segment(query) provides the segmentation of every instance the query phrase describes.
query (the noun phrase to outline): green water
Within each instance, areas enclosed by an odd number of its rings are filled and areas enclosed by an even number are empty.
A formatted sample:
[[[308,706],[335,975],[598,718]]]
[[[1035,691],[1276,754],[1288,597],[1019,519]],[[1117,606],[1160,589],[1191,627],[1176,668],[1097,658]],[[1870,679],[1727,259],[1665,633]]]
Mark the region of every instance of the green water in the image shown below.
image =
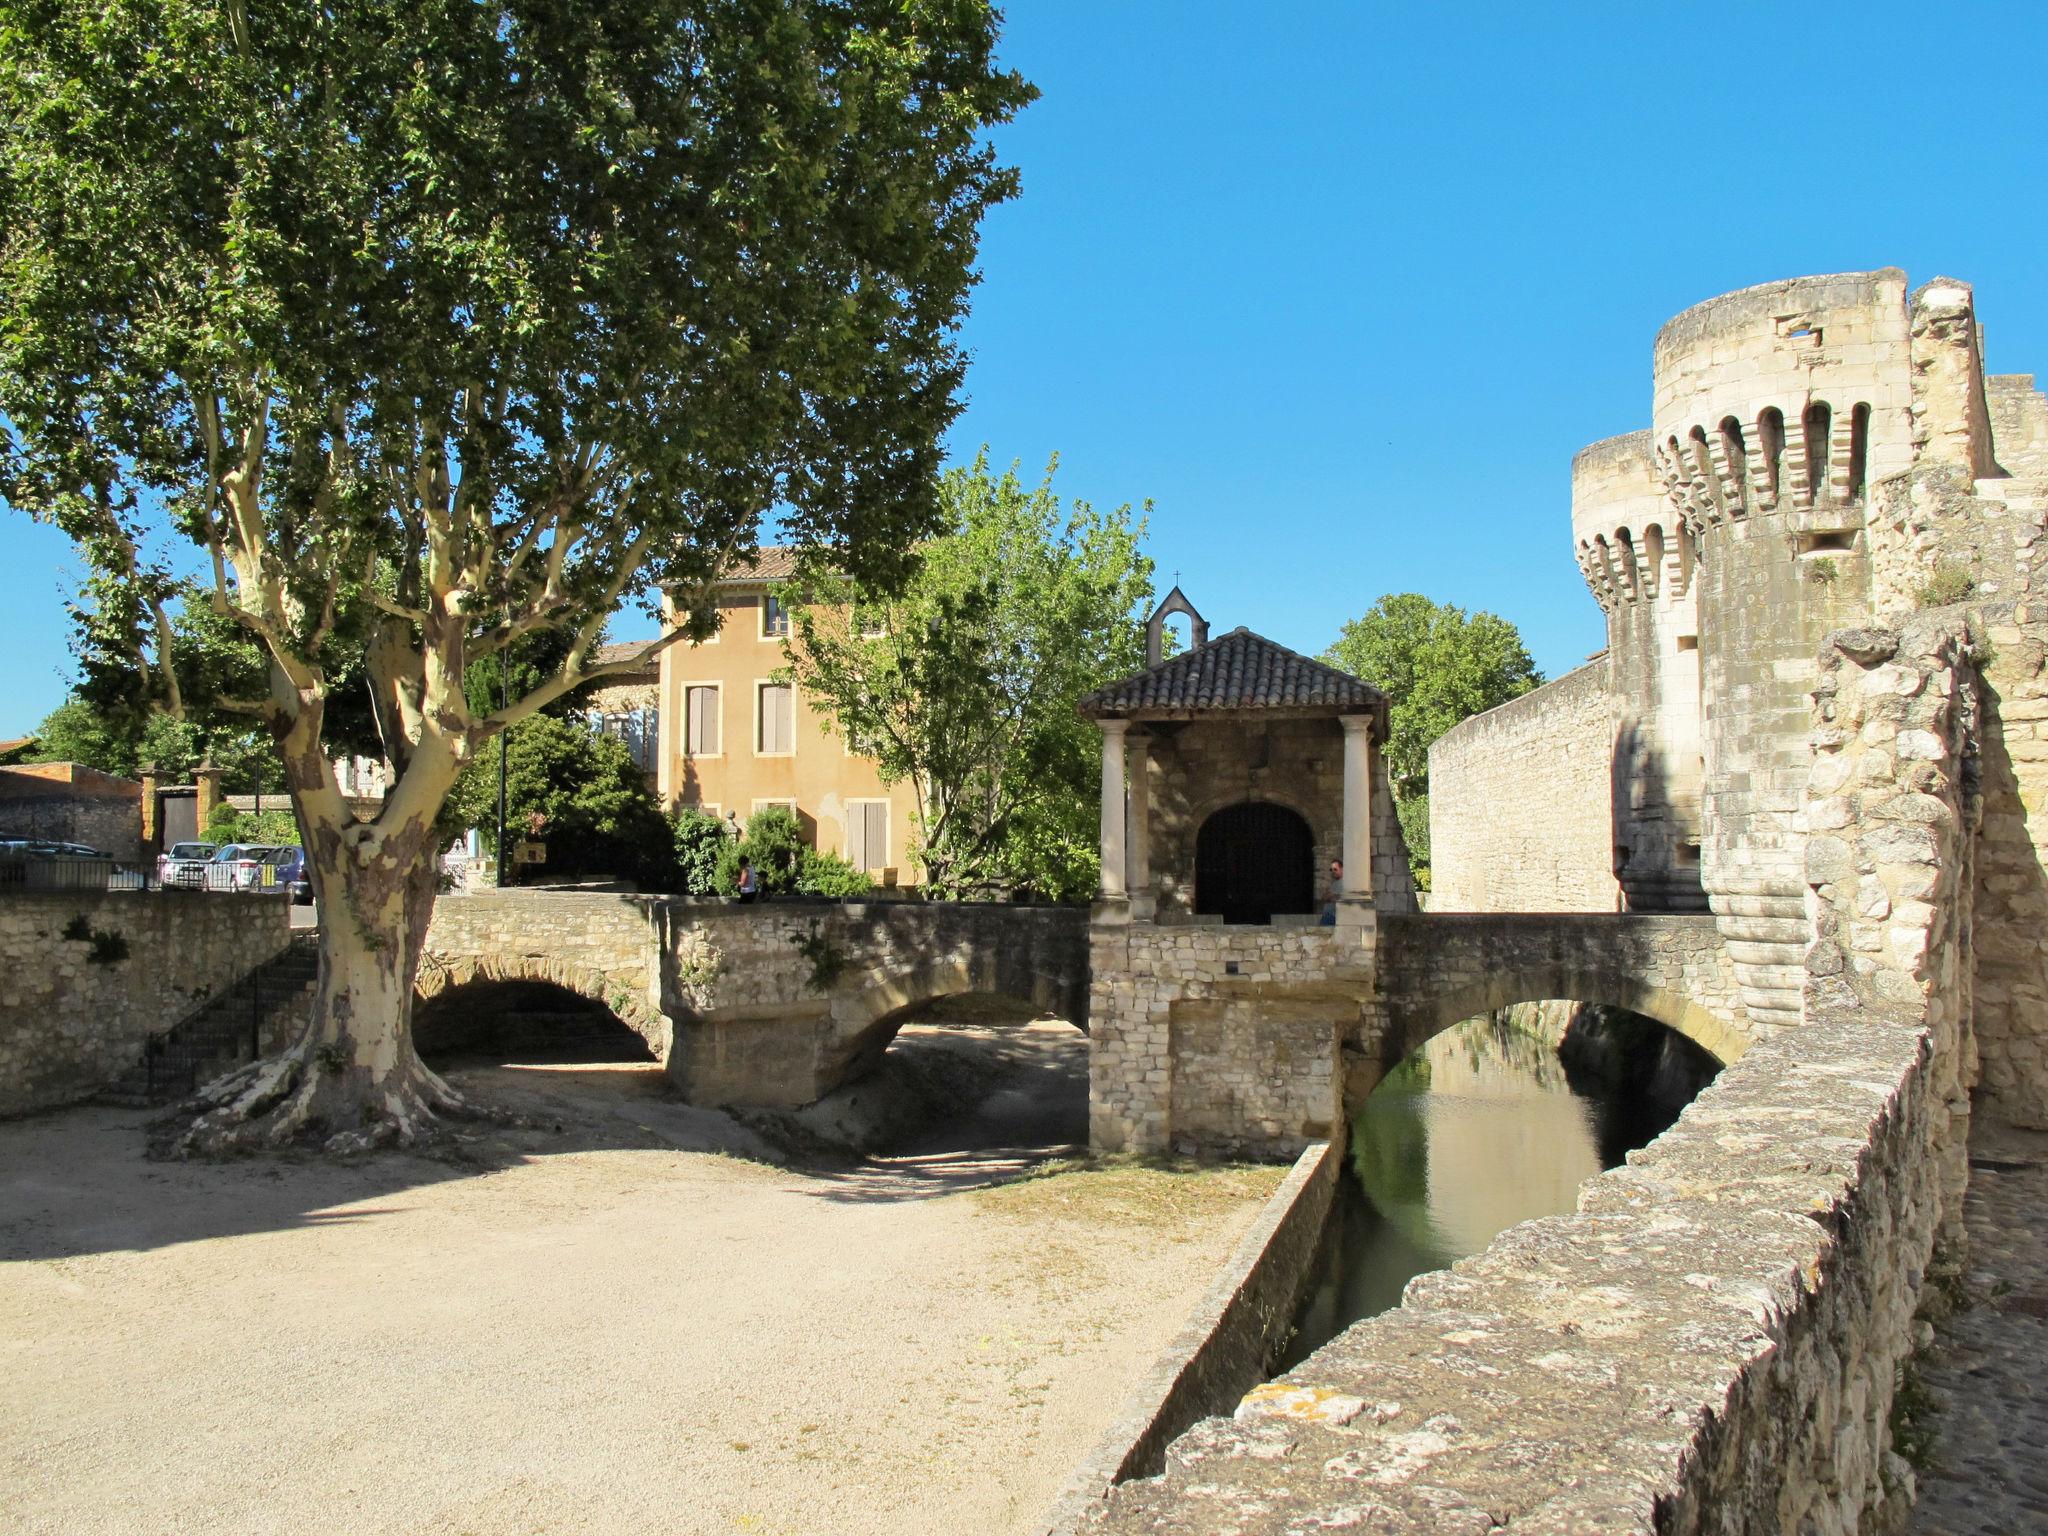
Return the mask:
[[[1315,1264],[1315,1277],[1280,1369],[1288,1369],[1348,1325],[1397,1305],[1409,1279],[1483,1249],[1498,1233],[1522,1220],[1573,1211],[1580,1183],[1655,1137],[1673,1121],[1683,1103],[1645,1091],[1640,1073],[1634,1082],[1603,1082],[1568,1070],[1548,1043],[1480,1018],[1454,1027],[1392,1071],[1352,1121],[1348,1163]]]

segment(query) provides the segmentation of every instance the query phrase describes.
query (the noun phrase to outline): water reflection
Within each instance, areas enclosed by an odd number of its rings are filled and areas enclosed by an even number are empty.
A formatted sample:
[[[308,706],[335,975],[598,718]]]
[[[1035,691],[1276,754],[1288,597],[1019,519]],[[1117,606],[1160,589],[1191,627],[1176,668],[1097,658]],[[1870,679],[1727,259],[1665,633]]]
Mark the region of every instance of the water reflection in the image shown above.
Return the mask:
[[[1492,1015],[1465,1022],[1435,1039],[1389,1074],[1352,1121],[1349,1167],[1316,1260],[1317,1277],[1279,1370],[1289,1368],[1351,1323],[1397,1305],[1408,1279],[1483,1249],[1501,1231],[1525,1219],[1573,1211],[1580,1183],[1662,1132],[1713,1070],[1712,1061],[1651,1021],[1603,1012],[1569,1034],[1562,1051]]]

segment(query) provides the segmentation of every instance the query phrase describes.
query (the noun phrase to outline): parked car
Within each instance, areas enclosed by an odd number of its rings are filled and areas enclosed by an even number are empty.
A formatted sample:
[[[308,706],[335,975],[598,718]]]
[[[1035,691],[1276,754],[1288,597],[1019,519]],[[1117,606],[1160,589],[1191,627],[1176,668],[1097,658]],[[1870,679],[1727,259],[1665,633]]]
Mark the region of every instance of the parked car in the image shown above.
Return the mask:
[[[158,883],[162,888],[200,890],[206,887],[206,866],[218,852],[218,845],[210,842],[178,842],[158,856],[156,872]]]
[[[283,851],[278,845],[229,844],[220,847],[205,867],[205,884],[207,890],[235,892],[283,890],[274,856]]]
[[[276,879],[287,891],[295,904],[310,904],[313,898],[305,855],[302,847],[286,845],[278,848],[268,858],[277,870]]]

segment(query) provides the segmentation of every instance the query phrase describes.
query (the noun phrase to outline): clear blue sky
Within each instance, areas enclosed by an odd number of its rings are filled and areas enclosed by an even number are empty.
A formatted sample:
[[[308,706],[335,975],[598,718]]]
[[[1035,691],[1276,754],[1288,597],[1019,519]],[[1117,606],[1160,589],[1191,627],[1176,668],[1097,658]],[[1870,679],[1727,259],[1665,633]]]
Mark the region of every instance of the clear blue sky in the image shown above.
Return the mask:
[[[969,340],[975,359],[953,448],[1038,467],[1057,450],[1062,491],[1103,504],[1153,499],[1152,554],[1217,627],[1244,624],[1312,653],[1384,592],[1412,590],[1514,619],[1549,676],[1575,666],[1604,636],[1569,553],[1569,458],[1585,442],[1648,425],[1650,342],[1660,322],[1690,303],[1747,284],[1806,273],[1901,265],[1916,284],[1941,273],[1974,282],[1994,372],[2048,371],[2048,5],[1520,5],[1515,7],[1014,0],[1005,53],[1045,94],[999,141],[1024,176],[1023,198],[990,216]],[[67,636],[61,597],[75,565],[59,538],[11,518],[0,582],[0,736],[27,728],[61,698]]]

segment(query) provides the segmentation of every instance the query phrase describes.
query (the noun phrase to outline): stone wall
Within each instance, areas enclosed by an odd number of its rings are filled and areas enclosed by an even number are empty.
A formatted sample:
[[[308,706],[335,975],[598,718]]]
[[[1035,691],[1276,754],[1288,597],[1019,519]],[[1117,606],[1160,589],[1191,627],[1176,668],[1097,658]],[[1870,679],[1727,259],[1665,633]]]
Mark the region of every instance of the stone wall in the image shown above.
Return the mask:
[[[1721,1073],[1662,1138],[1583,1187],[1578,1214],[1515,1226],[1481,1254],[1411,1283],[1401,1308],[1355,1326],[1226,1417],[1203,1421],[1171,1446],[1163,1476],[1126,1483],[1084,1520],[1083,1529],[1192,1535],[1351,1528],[1425,1532],[1793,1532],[1824,1536],[1897,1528],[1912,1494],[1912,1472],[1890,1446],[1890,1413],[1899,1370],[1921,1333],[1918,1304],[1959,1195],[1969,1058],[1973,691],[1958,625],[1932,622],[1890,639],[1831,646],[1817,667],[1812,737],[1818,757],[1850,759],[1850,819],[1810,845],[1809,889],[1820,919],[1807,967],[1805,1027],[1763,1040]],[[1902,696],[1916,754],[1901,760],[1871,723]],[[1900,688],[1886,665],[1920,679],[1909,693]],[[1844,799],[1820,783],[1812,807]]]
[[[1098,1151],[1189,1152],[1290,1157],[1331,1134],[1342,1118],[1339,1040],[1357,1029],[1370,988],[1370,939],[1336,928],[1301,925],[1244,926],[1139,923],[1095,926],[1090,936],[1091,1146]]]
[[[71,763],[27,765],[0,769],[0,838],[23,838],[84,843],[119,861],[133,863],[141,857],[140,784]]]
[[[171,1028],[205,1001],[281,951],[289,939],[289,904],[275,896],[120,892],[19,893],[0,898],[0,1116],[76,1102],[111,1082],[138,1060],[145,1036]]]
[[[1610,786],[1618,716],[1603,660],[1579,668],[1512,702],[1464,721],[1430,749],[1432,911],[1617,911],[1621,894],[1614,876]]]

